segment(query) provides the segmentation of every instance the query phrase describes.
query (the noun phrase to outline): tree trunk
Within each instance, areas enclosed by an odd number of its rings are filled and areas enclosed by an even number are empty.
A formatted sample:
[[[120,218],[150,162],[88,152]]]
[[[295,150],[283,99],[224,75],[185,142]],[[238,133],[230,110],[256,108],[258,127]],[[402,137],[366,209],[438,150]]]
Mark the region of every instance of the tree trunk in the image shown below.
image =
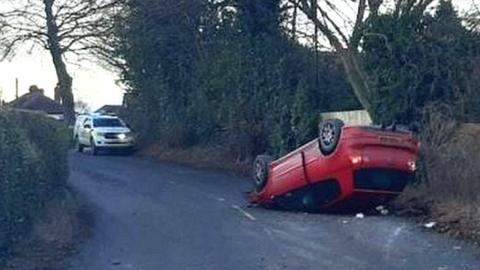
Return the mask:
[[[372,90],[367,76],[362,66],[361,61],[362,61],[357,48],[348,46],[346,48],[333,36],[327,36],[328,39],[333,47],[340,57],[342,65],[347,76],[349,83],[352,88],[355,95],[362,106],[366,110],[373,116],[373,108],[371,100],[372,96]]]
[[[369,113],[373,113],[373,107],[371,101],[372,94],[369,83],[368,78],[360,64],[360,57],[358,51],[355,49],[348,48],[350,49],[344,49],[336,50],[339,54],[349,82],[353,90],[355,95],[358,99],[361,104]]]
[[[292,26],[292,40],[296,40],[297,24],[297,20],[298,6],[297,1],[299,0],[295,0],[293,9],[294,8],[292,16],[292,22],[291,20]]]
[[[354,92],[360,103],[369,113],[373,113],[373,107],[371,102],[372,92],[367,76],[361,64],[361,60],[358,49],[354,44],[347,44],[343,45],[338,36],[336,36],[332,30],[317,17],[318,5],[317,0],[311,0],[309,5],[307,0],[301,0],[295,1],[291,0],[295,5],[299,7],[308,18],[314,23],[316,30],[323,34],[326,37],[333,48],[339,55],[349,82]],[[360,23],[356,23],[356,27],[359,27]],[[358,30],[354,29],[354,33]]]
[[[64,115],[66,124],[73,124],[75,120],[74,103],[74,99],[72,91],[72,79],[67,70],[63,57],[63,52],[61,48],[58,34],[59,32],[53,13],[52,7],[55,0],[44,0],[46,19],[48,38],[48,42],[49,48],[56,71],[62,104],[65,111]]]

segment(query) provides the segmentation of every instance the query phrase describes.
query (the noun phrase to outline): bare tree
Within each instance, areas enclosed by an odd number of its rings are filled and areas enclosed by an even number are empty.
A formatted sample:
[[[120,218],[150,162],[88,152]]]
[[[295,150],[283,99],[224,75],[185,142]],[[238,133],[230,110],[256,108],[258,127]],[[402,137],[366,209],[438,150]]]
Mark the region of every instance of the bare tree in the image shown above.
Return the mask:
[[[293,5],[298,7],[315,26],[322,35],[327,39],[331,46],[338,54],[341,60],[349,81],[360,103],[368,110],[372,110],[371,98],[373,91],[366,73],[362,67],[361,59],[360,55],[362,38],[367,34],[363,30],[366,22],[369,16],[377,16],[381,10],[387,10],[397,16],[401,16],[407,13],[415,13],[422,14],[426,9],[435,0],[358,0],[354,1],[350,0],[289,0]]]
[[[76,112],[82,114],[91,112],[91,108],[88,103],[85,102],[81,100],[77,100],[75,103],[75,108]]]
[[[477,0],[472,0],[470,6],[469,11],[464,15],[464,19],[468,26],[472,29],[476,31],[480,31],[480,2]]]
[[[297,31],[297,26],[298,8],[298,0],[292,0],[293,2],[293,9],[291,21],[291,34],[293,39],[297,38],[296,37]]]
[[[69,74],[65,59],[71,56],[83,56],[88,55],[97,50],[100,45],[99,39],[111,32],[111,17],[115,14],[117,6],[121,0],[2,0],[0,7],[0,48],[2,60],[15,53],[20,47],[25,46],[32,49],[41,48],[49,51],[56,71],[60,99],[65,108],[65,118],[68,123],[74,122],[74,99],[72,91],[72,78]]]

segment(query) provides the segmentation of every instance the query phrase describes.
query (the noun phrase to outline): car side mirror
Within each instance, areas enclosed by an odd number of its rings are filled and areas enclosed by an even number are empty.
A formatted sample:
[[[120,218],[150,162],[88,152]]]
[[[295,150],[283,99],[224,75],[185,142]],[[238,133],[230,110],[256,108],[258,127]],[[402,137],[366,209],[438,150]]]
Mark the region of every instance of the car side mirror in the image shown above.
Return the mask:
[[[87,124],[85,124],[84,127],[86,129],[91,129],[91,125]]]

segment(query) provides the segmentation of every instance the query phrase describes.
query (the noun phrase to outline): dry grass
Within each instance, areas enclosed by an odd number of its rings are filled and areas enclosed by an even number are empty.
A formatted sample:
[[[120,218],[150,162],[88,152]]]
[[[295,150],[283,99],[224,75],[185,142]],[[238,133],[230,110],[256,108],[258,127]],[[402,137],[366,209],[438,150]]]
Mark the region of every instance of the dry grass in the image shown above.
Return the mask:
[[[449,200],[466,204],[474,202],[480,202],[480,126],[470,124],[466,125],[456,125],[450,139],[440,144],[429,144],[428,138],[425,138],[424,148],[422,153],[424,162],[424,174],[421,188],[428,190],[427,196],[437,200]]]
[[[67,190],[65,197],[49,202],[44,213],[41,213],[34,223],[33,229],[28,237],[19,242],[13,249],[13,257],[4,262],[4,266],[0,263],[4,270],[13,270],[64,269],[63,260],[66,256],[71,255],[79,244],[91,234],[90,230],[92,219],[85,204],[82,199]]]
[[[173,149],[161,144],[153,144],[140,151],[140,155],[153,158],[162,161],[173,162],[179,164],[191,166],[197,168],[213,169],[235,174],[235,175],[248,176],[251,170],[251,160],[236,160],[230,153],[219,147],[204,146],[202,147],[193,147],[186,149],[178,149],[180,148]]]
[[[434,228],[439,232],[446,233],[455,237],[472,241],[477,244],[480,244],[480,225],[478,222],[480,218],[480,206],[477,202],[463,203],[453,200],[431,199],[425,195],[426,190],[420,189],[410,188],[400,197],[393,203],[396,214],[403,216],[414,217],[418,221],[422,223],[433,221],[437,224]]]
[[[433,114],[427,121],[422,136],[421,164],[418,184],[408,188],[394,204],[400,212],[418,215],[423,220],[434,221],[438,223],[437,230],[459,237],[473,240],[480,243],[480,183],[480,125],[474,124],[459,124],[449,120],[450,118],[443,115]]]

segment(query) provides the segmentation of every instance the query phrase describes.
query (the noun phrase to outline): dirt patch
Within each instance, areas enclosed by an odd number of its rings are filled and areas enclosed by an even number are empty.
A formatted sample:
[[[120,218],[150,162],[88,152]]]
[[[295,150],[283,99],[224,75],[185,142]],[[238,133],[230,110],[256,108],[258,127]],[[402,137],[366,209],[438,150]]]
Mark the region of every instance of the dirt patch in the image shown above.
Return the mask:
[[[445,233],[456,238],[467,240],[480,246],[480,206],[475,203],[469,204],[460,203],[455,201],[445,201],[430,199],[420,199],[422,196],[414,195],[417,191],[407,191],[391,204],[394,215],[412,219],[416,222],[425,225],[429,224],[433,225],[430,229],[440,233]]]
[[[252,160],[235,160],[230,153],[226,152],[225,150],[218,147],[193,147],[185,149],[172,148],[159,144],[152,144],[140,150],[138,154],[141,156],[149,157],[161,161],[171,162],[179,164],[191,166],[197,168],[213,169],[241,176],[250,176]]]
[[[64,258],[75,253],[78,246],[92,234],[91,230],[93,221],[89,208],[83,199],[79,195],[67,190],[62,198],[55,199],[47,204],[44,211],[35,221],[31,233],[26,237],[17,243],[13,248],[11,257],[0,262],[1,268],[5,270],[13,270],[64,269]]]

